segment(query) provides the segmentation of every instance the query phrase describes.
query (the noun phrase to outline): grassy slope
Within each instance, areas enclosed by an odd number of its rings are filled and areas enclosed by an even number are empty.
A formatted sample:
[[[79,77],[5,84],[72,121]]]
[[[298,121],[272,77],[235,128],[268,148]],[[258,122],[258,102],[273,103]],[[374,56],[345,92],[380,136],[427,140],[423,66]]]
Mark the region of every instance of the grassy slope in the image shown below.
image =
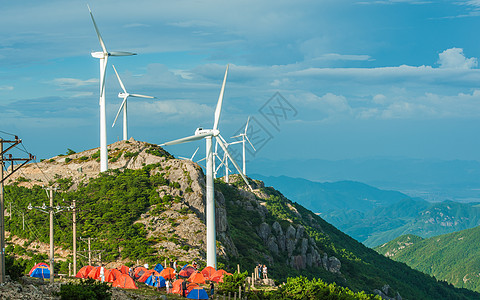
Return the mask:
[[[447,281],[458,287],[462,287],[478,291],[480,291],[480,279],[479,275],[480,257],[480,251],[478,247],[478,242],[480,239],[480,227],[476,227],[471,229],[415,241],[409,246],[398,250],[399,244],[404,244],[406,237],[402,236],[382,246],[375,248],[379,253],[384,254],[388,252],[392,252],[398,249],[392,259],[405,263],[413,268]]]

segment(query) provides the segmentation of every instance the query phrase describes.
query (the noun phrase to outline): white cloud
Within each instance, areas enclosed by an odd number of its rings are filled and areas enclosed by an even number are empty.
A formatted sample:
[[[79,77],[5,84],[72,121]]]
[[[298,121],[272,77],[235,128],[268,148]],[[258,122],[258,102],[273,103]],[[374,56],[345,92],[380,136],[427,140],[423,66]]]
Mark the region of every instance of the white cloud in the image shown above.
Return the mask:
[[[368,55],[349,55],[334,53],[327,53],[314,58],[314,60],[318,60],[333,61],[337,60],[342,61],[373,61],[374,59]]]
[[[3,85],[5,86],[0,86],[0,91],[10,91],[14,90],[14,87],[12,86],[7,86]]]
[[[84,80],[73,78],[56,78],[51,82],[54,84],[61,87],[68,87],[66,88],[73,87],[78,87],[95,84],[98,84],[99,80],[95,78]]]
[[[466,69],[471,69],[477,66],[478,63],[476,58],[472,57],[473,58],[466,58],[463,52],[463,48],[451,48],[446,50],[439,54],[439,58],[438,63],[440,64],[440,68]]]

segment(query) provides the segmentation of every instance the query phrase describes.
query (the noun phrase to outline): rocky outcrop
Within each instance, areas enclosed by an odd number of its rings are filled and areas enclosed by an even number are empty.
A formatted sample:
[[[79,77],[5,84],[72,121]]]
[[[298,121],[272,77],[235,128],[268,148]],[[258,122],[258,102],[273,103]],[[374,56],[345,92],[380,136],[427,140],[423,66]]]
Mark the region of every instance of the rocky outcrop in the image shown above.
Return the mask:
[[[374,294],[376,294],[383,298],[381,299],[388,300],[402,300],[402,299],[401,295],[397,292],[396,293],[390,290],[390,286],[388,285],[384,285],[381,290],[376,289],[374,290]],[[389,294],[393,294],[391,293],[395,293],[395,296],[388,296]]]

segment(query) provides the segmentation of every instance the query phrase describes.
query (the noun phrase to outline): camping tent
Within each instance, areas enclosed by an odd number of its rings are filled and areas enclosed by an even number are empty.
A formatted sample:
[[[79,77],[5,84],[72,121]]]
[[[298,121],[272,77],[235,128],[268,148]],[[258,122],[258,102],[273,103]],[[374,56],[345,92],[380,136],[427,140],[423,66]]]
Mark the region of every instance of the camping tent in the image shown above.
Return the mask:
[[[165,287],[166,285],[165,279],[161,276],[156,276],[153,274],[149,277],[148,277],[144,284],[155,287]]]
[[[87,276],[89,278],[95,279],[98,280],[100,279],[100,271],[101,267],[95,267],[91,269]]]
[[[167,267],[160,272],[160,276],[164,277],[166,279],[173,279],[175,276],[175,272],[173,268]]]
[[[206,279],[210,279],[212,275],[212,274],[216,272],[215,268],[211,267],[212,266],[208,266],[204,268],[201,272]]]
[[[154,270],[160,273],[164,268],[159,262],[155,267]]]
[[[227,275],[231,275],[233,274],[229,273],[224,270],[220,269],[221,270],[217,270],[215,273],[214,272],[210,278],[211,281],[219,282],[223,282],[223,277]]]
[[[137,279],[137,281],[141,282],[145,282],[153,273],[156,276],[160,276],[160,273],[157,272],[153,270],[147,270],[142,276]]]
[[[45,278],[50,278],[50,271],[48,266],[41,265],[37,267],[31,272],[30,276],[33,277],[47,279]]]
[[[87,265],[87,266],[82,267],[76,275],[75,277],[80,278],[88,278],[88,276],[89,272],[95,267],[91,266]]]
[[[148,269],[144,267],[140,266],[138,267],[136,267],[134,273],[134,279],[136,280],[142,276],[147,270],[148,272]]]
[[[116,279],[122,275],[122,274],[119,270],[115,269],[108,269],[106,270],[105,271],[105,281],[113,283]]]
[[[203,284],[205,283],[205,278],[201,273],[197,271],[198,272],[194,272],[187,280],[192,283]]]
[[[175,280],[172,285],[173,285],[173,287],[171,293],[182,294],[182,286],[181,288],[182,282],[185,280],[181,279],[177,279],[179,280]]]
[[[193,266],[189,265],[185,265],[181,270],[178,275],[181,277],[186,278],[190,277],[196,270]]]
[[[130,276],[126,274],[123,274],[120,276],[113,282],[112,287],[116,287],[128,289],[138,289],[133,280]]]
[[[119,269],[120,272],[124,274],[129,274],[130,268],[126,267],[128,266],[122,265]]]
[[[203,288],[199,287],[195,287],[189,292],[187,298],[190,299],[209,299],[209,297],[207,293]]]
[[[39,263],[38,263],[34,266],[33,266],[29,272],[29,275],[31,275],[34,270],[38,267],[40,266],[44,266],[48,268],[49,268],[49,265],[43,262]]]

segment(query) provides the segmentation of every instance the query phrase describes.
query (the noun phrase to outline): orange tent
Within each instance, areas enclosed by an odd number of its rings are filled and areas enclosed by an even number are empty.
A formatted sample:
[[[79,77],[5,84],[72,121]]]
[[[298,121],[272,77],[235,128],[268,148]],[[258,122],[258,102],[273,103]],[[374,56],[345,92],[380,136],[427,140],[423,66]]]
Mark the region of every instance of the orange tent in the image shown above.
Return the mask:
[[[148,272],[148,269],[144,267],[140,266],[138,267],[136,267],[134,273],[134,278],[137,279],[141,277],[147,270]]]
[[[159,273],[154,270],[147,270],[141,277],[137,279],[137,281],[141,282],[145,282],[153,273],[156,276],[160,276],[160,273]]]
[[[221,270],[217,270],[215,273],[214,272],[210,278],[211,281],[219,282],[223,282],[223,276],[228,275],[232,275],[232,274],[225,271],[225,270],[219,269]]]
[[[76,275],[75,277],[80,278],[87,278],[89,273],[94,267],[89,265],[87,266],[82,267]]]
[[[168,268],[164,268],[160,273],[160,276],[164,277],[166,279],[173,279],[175,276],[175,272],[173,268],[167,267]]]
[[[205,278],[202,273],[198,272],[196,272],[192,274],[187,280],[192,283],[203,284],[205,283]]]
[[[212,275],[212,274],[216,272],[215,268],[211,267],[212,266],[208,266],[204,268],[201,272],[203,276],[207,279],[210,279]]]
[[[118,278],[122,275],[122,273],[116,269],[109,269],[105,271],[105,280],[106,282],[110,282],[112,283]]]
[[[128,266],[122,265],[119,269],[120,272],[124,274],[129,274],[129,272],[130,268],[126,267]]]
[[[94,269],[93,267],[89,273],[88,273],[87,277],[89,278],[96,279],[100,279],[100,267],[94,267]]]
[[[138,289],[133,280],[129,275],[123,274],[120,276],[113,282],[112,287],[116,287],[128,289]]]
[[[181,286],[183,281],[184,281],[183,279],[179,279],[175,281],[174,281],[172,285],[173,285],[173,287],[171,293],[182,294]]]

